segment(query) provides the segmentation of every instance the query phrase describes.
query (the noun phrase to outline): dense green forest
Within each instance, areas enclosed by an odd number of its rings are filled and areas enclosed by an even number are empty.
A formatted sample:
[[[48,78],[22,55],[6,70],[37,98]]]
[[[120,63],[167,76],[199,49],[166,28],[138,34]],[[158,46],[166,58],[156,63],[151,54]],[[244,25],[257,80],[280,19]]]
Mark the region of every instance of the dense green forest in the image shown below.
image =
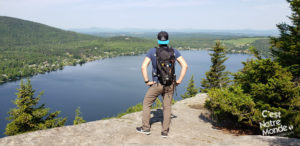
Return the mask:
[[[24,77],[52,71],[60,69],[67,65],[72,65],[81,64],[89,61],[123,55],[135,55],[144,53],[150,48],[156,46],[156,37],[151,35],[138,37],[125,35],[112,37],[102,37],[89,35],[58,29],[42,24],[10,17],[0,16],[0,83],[12,80],[16,80]],[[206,49],[210,50],[216,40],[221,40],[228,51],[234,53],[248,53],[248,47],[253,45],[261,52],[266,54],[269,47],[268,42],[268,38],[264,37],[252,37],[228,35],[205,34],[197,33],[174,33],[174,36],[171,32],[171,45],[179,49]]]

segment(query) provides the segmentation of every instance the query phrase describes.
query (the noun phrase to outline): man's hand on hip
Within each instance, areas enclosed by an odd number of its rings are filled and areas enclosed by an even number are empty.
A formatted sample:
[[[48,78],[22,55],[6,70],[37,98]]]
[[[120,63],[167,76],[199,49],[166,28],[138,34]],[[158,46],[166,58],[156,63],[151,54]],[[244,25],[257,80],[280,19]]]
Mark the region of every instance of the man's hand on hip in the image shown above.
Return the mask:
[[[146,83],[147,86],[150,86],[156,83],[152,81],[148,81],[150,82]]]
[[[182,83],[181,82],[181,81],[177,80],[176,82],[176,86],[177,86]]]

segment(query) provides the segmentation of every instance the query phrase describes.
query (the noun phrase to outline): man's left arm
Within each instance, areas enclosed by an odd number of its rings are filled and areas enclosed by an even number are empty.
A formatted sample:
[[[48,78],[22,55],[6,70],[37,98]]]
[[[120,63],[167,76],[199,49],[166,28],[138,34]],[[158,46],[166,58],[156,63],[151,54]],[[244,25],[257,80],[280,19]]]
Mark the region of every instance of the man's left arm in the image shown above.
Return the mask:
[[[188,66],[185,60],[182,56],[181,56],[177,58],[177,60],[179,63],[181,67],[180,75],[177,81],[176,82],[177,85],[179,85],[182,81],[185,75],[188,68]]]

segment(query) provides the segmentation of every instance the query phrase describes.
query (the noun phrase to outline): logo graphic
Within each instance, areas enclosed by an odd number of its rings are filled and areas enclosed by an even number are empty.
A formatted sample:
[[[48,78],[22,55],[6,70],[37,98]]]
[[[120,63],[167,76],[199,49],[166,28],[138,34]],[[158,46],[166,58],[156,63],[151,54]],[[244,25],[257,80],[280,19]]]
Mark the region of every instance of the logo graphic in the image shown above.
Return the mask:
[[[267,121],[263,121],[259,123],[260,125],[260,129],[262,129],[262,134],[263,136],[274,135],[280,135],[282,136],[291,134],[294,127],[293,128],[293,125],[286,126],[288,125],[282,125],[281,122],[281,113],[279,112],[272,112],[267,110],[263,110],[262,113],[263,118],[271,118],[272,120]]]

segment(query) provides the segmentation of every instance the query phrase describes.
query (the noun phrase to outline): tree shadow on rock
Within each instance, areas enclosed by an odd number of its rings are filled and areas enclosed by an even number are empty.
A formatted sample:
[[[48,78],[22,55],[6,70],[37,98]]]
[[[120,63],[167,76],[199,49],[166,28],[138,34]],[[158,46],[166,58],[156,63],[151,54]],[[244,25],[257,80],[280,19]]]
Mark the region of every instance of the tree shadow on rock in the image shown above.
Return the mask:
[[[199,119],[200,119],[206,123],[211,123],[213,129],[217,129],[223,131],[224,133],[228,133],[238,135],[259,135],[261,134],[260,129],[259,131],[257,127],[251,127],[244,125],[239,124],[231,119],[230,118],[221,120],[218,121],[213,118],[209,113],[202,113],[199,115]]]
[[[150,125],[151,125],[157,122],[161,122],[162,125],[163,123],[163,110],[161,109],[156,109],[155,111],[151,111],[151,114],[153,114],[153,116],[150,120]],[[171,115],[171,119],[176,118],[177,118],[177,116],[172,114]]]

